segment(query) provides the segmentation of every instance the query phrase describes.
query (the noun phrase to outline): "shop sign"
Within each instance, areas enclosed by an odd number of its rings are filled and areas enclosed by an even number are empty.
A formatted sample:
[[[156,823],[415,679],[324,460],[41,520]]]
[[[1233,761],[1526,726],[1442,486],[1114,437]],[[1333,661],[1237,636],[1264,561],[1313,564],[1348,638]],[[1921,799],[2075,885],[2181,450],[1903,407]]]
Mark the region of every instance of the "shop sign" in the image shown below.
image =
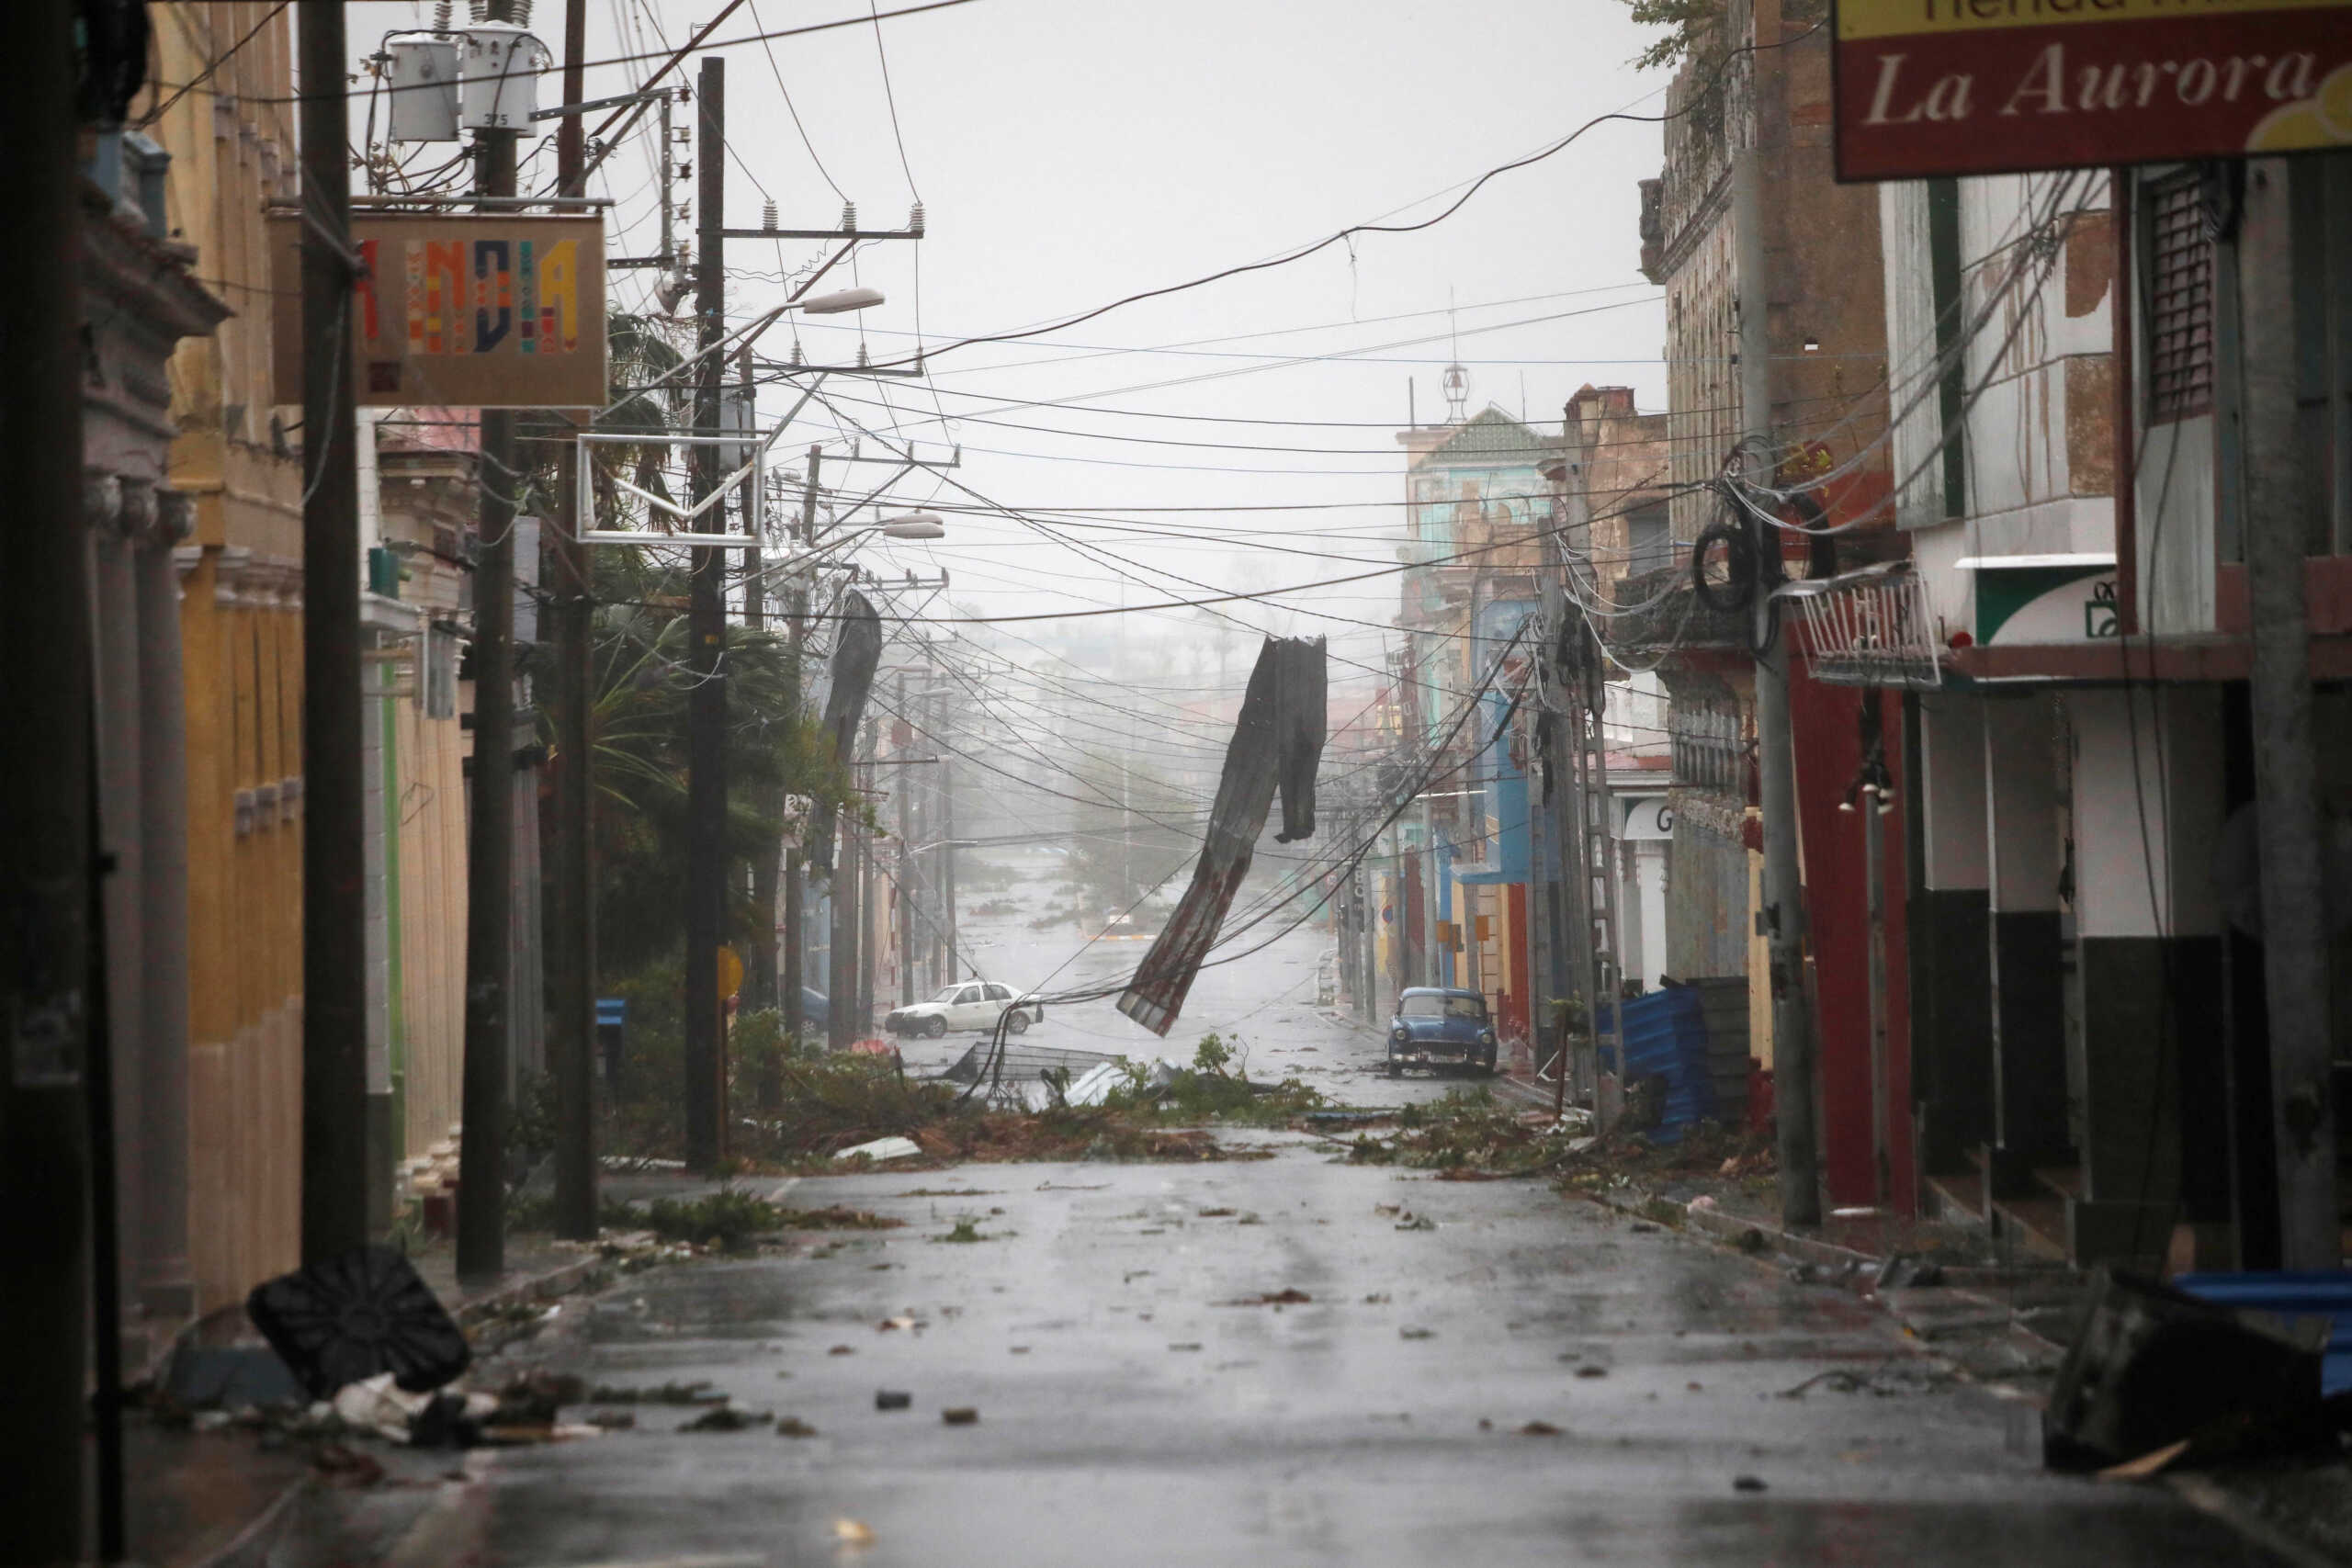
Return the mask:
[[[1845,181],[1883,180],[2242,156],[2352,147],[2352,0],[1835,0],[1834,99],[1838,176]]]
[[[364,272],[354,286],[349,318],[354,406],[599,408],[607,399],[604,241],[602,218],[404,214],[353,216],[349,231]],[[277,397],[287,403],[301,402],[300,219],[272,218],[274,365]]]
[[[2120,635],[2116,565],[2111,556],[2054,555],[1972,558],[1955,563],[1975,576],[1973,639],[1981,646],[2066,643],[2114,638]]]

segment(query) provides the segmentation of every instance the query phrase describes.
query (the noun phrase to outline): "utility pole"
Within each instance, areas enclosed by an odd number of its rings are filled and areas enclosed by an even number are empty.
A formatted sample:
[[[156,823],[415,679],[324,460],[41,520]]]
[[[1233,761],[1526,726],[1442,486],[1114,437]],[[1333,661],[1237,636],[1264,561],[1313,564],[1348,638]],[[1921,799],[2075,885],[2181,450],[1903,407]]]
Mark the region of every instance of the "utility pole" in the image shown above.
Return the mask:
[[[368,1241],[366,926],[356,456],[351,349],[354,271],[350,258],[345,28],[341,6],[306,4],[300,12],[302,200],[311,220],[302,235],[303,393],[304,778],[302,912],[303,1014],[301,1251],[305,1262],[323,1262]]]
[[[804,1000],[806,937],[805,874],[801,851],[797,843],[786,852],[783,927],[783,1005],[786,1032],[797,1044],[805,1042],[807,1032]],[[808,596],[805,583],[796,577],[787,590],[788,635],[796,720],[800,716],[805,698],[805,658]],[[804,549],[813,541],[821,447],[812,444],[808,453],[798,540]]]
[[[1782,1222],[1791,1226],[1818,1225],[1822,1216],[1816,1158],[1815,1041],[1804,966],[1804,913],[1799,857],[1790,694],[1791,637],[1783,633],[1756,660],[1755,701],[1764,858],[1761,919],[1768,944],[1773,1030],[1774,1101]],[[1769,299],[1760,153],[1751,148],[1736,155],[1733,190],[1742,430],[1759,454],[1770,450],[1771,399]],[[1775,621],[1770,582],[1758,581],[1755,596],[1756,636],[1759,644]]]
[[[764,842],[753,859],[750,871],[756,923],[750,934],[751,962],[747,964],[748,1009],[771,1009],[776,1002],[778,955],[776,926],[780,841]],[[754,468],[741,486],[744,534],[753,541],[744,554],[744,620],[747,629],[764,632],[766,621],[763,573],[764,553],[756,529],[755,489],[767,483],[766,476]],[[744,412],[743,428],[748,437],[756,425],[752,355],[748,346],[739,357],[739,394]],[[772,819],[782,811],[782,789],[777,784],[761,784],[759,810]],[[760,1085],[762,1105],[769,1103],[768,1085]],[[747,454],[754,449],[748,445],[737,451]]]
[[[725,554],[707,547],[695,556],[689,605],[688,785],[684,1043],[685,1163],[690,1171],[707,1172],[720,1156],[718,950],[723,933],[727,863],[725,852]],[[696,345],[705,355],[697,368],[695,430],[706,437],[720,433],[723,363],[715,350],[724,331],[724,59],[712,54],[701,62],[697,95]],[[718,489],[719,448],[700,444],[693,448],[691,497],[698,505]]]
[[[854,1041],[858,991],[858,899],[854,856],[857,843],[857,819],[854,813],[844,812],[839,820],[839,841],[830,879],[831,931],[828,1023],[828,1044],[834,1051],[843,1051]]]
[[[91,1209],[84,1074],[93,897],[89,856],[92,777],[91,649],[84,525],[80,165],[74,8],[39,5],[16,19],[0,72],[0,209],[24,227],[6,253],[0,336],[8,345],[9,375],[0,378],[0,425],[9,436],[9,503],[0,520],[0,730],[40,755],[0,771],[0,1190],[44,1196],[0,1205],[0,1256],[7,1258],[9,1283],[0,1291],[0,1338],[12,1355],[10,1396],[0,1411],[0,1507],[10,1527],[0,1557],[14,1563],[83,1560]]]
[[[856,1016],[859,1038],[871,1032],[875,973],[877,953],[872,938],[873,912],[876,906],[876,846],[873,831],[861,825],[858,835],[859,855],[858,859],[860,929],[861,940]],[[869,798],[876,777],[874,759],[879,729],[879,718],[869,718],[861,776]]]
[[[2290,1270],[2336,1269],[2342,1262],[2335,1179],[2336,1134],[2330,1086],[2332,1065],[2328,931],[2304,561],[2313,473],[2298,408],[2299,342],[2321,323],[2297,318],[2291,246],[2316,238],[2290,233],[2294,219],[2324,210],[2315,187],[2302,203],[2292,186],[2319,174],[2296,160],[2248,160],[2240,227],[2223,242],[2235,251],[2240,354],[2224,356],[2220,374],[2240,378],[2245,449],[2243,525],[2252,645],[2249,685],[2257,820],[2260,902],[2281,1253],[2278,1267]]]
[[[594,1134],[595,942],[591,775],[593,761],[593,587],[586,550],[577,540],[581,498],[574,453],[567,448],[558,462],[557,526],[542,531],[546,566],[541,577],[556,597],[546,612],[551,625],[550,704],[556,736],[552,846],[546,962],[552,998],[549,1052],[557,1095],[554,1164],[555,1228],[565,1239],[594,1240],[598,1229],[597,1168]],[[563,74],[563,102],[579,104],[584,94],[585,0],[566,0]],[[558,134],[558,194],[570,198],[583,195],[584,130],[579,113],[561,119]]]
[[[481,411],[479,556],[475,572],[474,694],[460,1163],[456,1268],[460,1280],[494,1280],[503,1272],[504,1147],[513,996],[512,933],[514,778],[514,680],[513,671],[514,528],[519,485],[513,412],[489,408]],[[515,194],[517,130],[483,128],[475,131],[476,193],[486,197],[508,198]],[[488,21],[512,22],[513,0],[491,0]],[[345,133],[337,121],[333,153],[340,166]]]
[[[958,939],[956,832],[956,788],[953,753],[942,749],[939,765],[942,793],[943,874],[941,886],[939,917],[947,948],[947,980],[957,978],[955,971],[961,953]],[[972,967],[970,977],[978,978],[977,967]]]
[[[911,798],[915,784],[912,776],[901,776],[897,782],[898,841],[897,863],[899,935],[899,1006],[911,1006],[915,999],[913,954],[916,938],[916,906],[912,874],[911,836]],[[901,726],[906,725],[906,675],[903,668],[897,673],[895,711]]]

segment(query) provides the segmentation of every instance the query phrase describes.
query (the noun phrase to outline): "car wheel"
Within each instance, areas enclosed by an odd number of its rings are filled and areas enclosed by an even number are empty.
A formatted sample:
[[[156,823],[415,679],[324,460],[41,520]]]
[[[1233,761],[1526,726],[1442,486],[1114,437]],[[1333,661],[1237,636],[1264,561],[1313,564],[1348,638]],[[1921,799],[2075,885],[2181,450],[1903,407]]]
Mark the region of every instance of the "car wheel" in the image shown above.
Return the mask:
[[[1028,1018],[1024,1013],[1015,1010],[1008,1016],[1006,1027],[1011,1033],[1015,1034],[1024,1033],[1029,1025]]]
[[[944,1036],[947,1031],[946,1021],[939,1016],[927,1021],[923,1028],[923,1032],[927,1037],[937,1039]]]

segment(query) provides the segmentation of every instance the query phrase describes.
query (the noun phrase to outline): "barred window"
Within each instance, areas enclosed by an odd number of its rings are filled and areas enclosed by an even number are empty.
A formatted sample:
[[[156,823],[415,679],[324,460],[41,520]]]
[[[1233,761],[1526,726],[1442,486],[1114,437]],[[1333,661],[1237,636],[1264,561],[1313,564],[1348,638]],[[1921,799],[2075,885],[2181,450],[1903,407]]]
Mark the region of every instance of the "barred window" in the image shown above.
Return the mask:
[[[2212,292],[2211,245],[2205,231],[2199,178],[2193,174],[2172,176],[2147,186],[2149,259],[2147,273],[2148,418],[2153,422],[2184,419],[2211,411],[2213,381]]]

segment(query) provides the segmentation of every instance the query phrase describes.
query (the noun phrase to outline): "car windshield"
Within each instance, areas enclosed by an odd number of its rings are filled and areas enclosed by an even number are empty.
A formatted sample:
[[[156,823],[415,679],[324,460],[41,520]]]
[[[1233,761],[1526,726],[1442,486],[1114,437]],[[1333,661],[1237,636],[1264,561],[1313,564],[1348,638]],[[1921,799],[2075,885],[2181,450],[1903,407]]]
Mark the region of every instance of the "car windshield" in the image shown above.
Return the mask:
[[[1482,1022],[1487,1016],[1484,999],[1474,997],[1447,997],[1445,1000],[1445,1016]]]
[[[1434,993],[1404,997],[1399,1009],[1399,1016],[1409,1018],[1442,1018],[1447,1014],[1446,998]]]
[[[931,1000],[935,1003],[949,1003],[955,1001],[964,987],[959,984],[942,988]]]

